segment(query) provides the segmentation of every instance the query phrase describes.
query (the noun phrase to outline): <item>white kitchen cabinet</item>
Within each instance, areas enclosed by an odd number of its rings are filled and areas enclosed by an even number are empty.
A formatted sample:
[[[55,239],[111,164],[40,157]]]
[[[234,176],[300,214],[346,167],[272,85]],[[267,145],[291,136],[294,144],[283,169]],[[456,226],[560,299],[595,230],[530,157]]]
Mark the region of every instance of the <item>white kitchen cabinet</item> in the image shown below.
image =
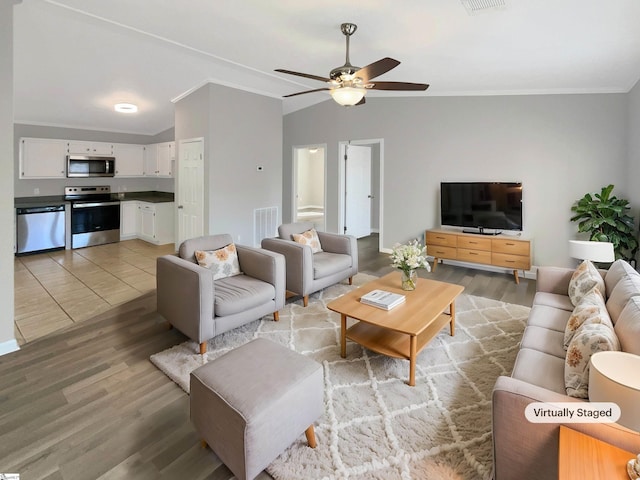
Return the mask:
[[[120,233],[120,239],[123,240],[137,238],[139,231],[139,217],[140,213],[138,201],[123,201],[121,204]]]
[[[139,212],[138,237],[143,240],[159,245],[171,243],[175,242],[174,211],[174,202],[152,203],[139,201],[138,206]]]
[[[67,141],[67,153],[73,155],[104,155],[113,156],[113,143],[78,141]]]
[[[30,138],[25,138],[20,139],[19,165],[20,167],[19,177],[24,179],[29,178],[61,178],[65,177],[66,167],[66,142],[63,140],[52,139]]]
[[[164,142],[157,144],[152,144],[145,146],[144,175],[147,176],[173,177],[173,174],[175,162],[175,142]]]
[[[116,160],[116,166],[115,177],[139,177],[144,175],[144,160],[145,148],[143,145],[129,144],[113,144],[113,153]]]

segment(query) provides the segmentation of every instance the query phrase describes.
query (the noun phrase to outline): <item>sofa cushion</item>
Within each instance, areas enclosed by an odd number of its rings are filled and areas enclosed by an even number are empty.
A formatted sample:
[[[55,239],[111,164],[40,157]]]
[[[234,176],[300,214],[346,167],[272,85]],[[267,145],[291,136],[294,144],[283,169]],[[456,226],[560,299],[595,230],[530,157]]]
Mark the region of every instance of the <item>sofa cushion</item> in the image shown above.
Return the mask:
[[[197,261],[200,266],[210,269],[213,273],[213,279],[216,280],[241,274],[236,247],[232,243],[219,249],[211,251],[207,251],[195,250],[195,256]]]
[[[215,316],[226,316],[245,311],[257,306],[261,305],[275,298],[275,290],[274,286],[270,284],[246,275],[239,275],[215,281],[215,289],[214,312]]]
[[[627,275],[639,275],[627,261],[620,259],[612,263],[606,273],[604,278],[606,289],[606,298],[608,298],[619,281]]]
[[[577,305],[582,297],[595,287],[599,288],[603,295],[605,294],[605,284],[602,276],[595,267],[592,262],[588,260],[584,260],[576,269],[573,274],[569,283],[568,294],[573,305]]]
[[[591,355],[600,351],[620,350],[620,345],[614,330],[605,324],[596,323],[581,326],[575,334],[568,347],[565,364],[564,376],[567,395],[578,398],[588,398],[589,367]]]
[[[293,234],[298,234],[308,230],[314,227],[314,224],[310,222],[294,222],[296,223],[283,224],[278,227],[278,234],[280,238],[287,240],[293,240]]]
[[[554,330],[564,333],[568,321],[572,311],[563,310],[544,305],[534,305],[530,312],[527,325],[537,326]]]
[[[561,394],[565,394],[564,370],[565,359],[536,350],[525,348],[521,348],[517,355],[512,375],[512,377],[523,381]]]
[[[295,242],[311,247],[313,254],[318,253],[323,251],[321,247],[320,241],[316,230],[313,228],[302,233],[292,234],[292,237]]]
[[[535,295],[533,302],[533,305],[543,305],[564,310],[571,312],[574,308],[574,306],[571,302],[570,298],[566,295],[562,295],[553,293],[539,291]]]
[[[615,331],[621,346],[621,350],[636,355],[640,355],[640,295],[630,299],[622,311],[615,325]]]
[[[640,295],[640,275],[627,274],[617,283],[606,302],[606,306],[614,325],[615,325],[620,314],[630,299],[635,296]]]
[[[604,299],[598,289],[594,288],[582,298],[571,314],[566,326],[564,336],[564,349],[567,349],[576,331],[583,325],[597,323],[601,323],[606,325],[610,328],[614,328],[606,308]]]
[[[558,331],[536,326],[526,326],[521,342],[521,348],[526,348],[538,351],[552,355],[564,360],[566,353],[565,349],[563,347],[563,333]]]
[[[313,261],[314,279],[319,279],[350,268],[352,264],[352,259],[350,255],[321,252],[313,255]]]

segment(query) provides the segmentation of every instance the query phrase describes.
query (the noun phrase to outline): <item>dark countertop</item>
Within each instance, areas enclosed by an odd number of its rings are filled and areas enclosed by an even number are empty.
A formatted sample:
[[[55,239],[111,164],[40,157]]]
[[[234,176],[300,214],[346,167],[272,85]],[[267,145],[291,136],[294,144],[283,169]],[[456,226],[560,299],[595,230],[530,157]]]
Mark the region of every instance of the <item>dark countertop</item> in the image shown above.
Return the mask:
[[[143,201],[151,203],[157,203],[174,202],[174,193],[169,192],[149,191],[144,192],[122,192],[119,194],[112,194],[113,199],[118,199],[122,201]],[[124,196],[121,194],[124,193]]]
[[[114,200],[127,201],[143,201],[151,203],[174,202],[174,193],[169,192],[149,191],[143,191],[141,192],[130,192],[112,193],[111,196]],[[17,197],[14,200],[14,208],[22,208],[63,205],[68,203],[65,199],[64,195],[53,195],[49,196]]]

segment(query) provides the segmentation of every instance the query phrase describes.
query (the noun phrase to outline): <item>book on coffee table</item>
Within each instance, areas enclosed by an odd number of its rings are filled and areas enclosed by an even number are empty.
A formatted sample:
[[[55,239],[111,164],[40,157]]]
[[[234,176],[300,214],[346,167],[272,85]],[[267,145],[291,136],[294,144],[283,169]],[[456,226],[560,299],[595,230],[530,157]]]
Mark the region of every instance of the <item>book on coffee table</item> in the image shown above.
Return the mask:
[[[405,296],[400,294],[376,289],[364,295],[360,298],[360,302],[372,306],[386,310],[389,310],[399,305],[405,301]]]

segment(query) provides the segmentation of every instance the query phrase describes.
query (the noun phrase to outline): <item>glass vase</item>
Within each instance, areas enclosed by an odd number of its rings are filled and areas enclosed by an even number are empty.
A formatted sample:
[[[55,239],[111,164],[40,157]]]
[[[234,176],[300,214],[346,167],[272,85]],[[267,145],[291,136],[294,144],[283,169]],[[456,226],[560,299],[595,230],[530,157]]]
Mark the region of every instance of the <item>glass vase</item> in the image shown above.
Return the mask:
[[[417,283],[417,278],[418,278],[416,270],[411,270],[407,271],[401,270],[401,288],[406,291],[411,291],[415,290]]]

